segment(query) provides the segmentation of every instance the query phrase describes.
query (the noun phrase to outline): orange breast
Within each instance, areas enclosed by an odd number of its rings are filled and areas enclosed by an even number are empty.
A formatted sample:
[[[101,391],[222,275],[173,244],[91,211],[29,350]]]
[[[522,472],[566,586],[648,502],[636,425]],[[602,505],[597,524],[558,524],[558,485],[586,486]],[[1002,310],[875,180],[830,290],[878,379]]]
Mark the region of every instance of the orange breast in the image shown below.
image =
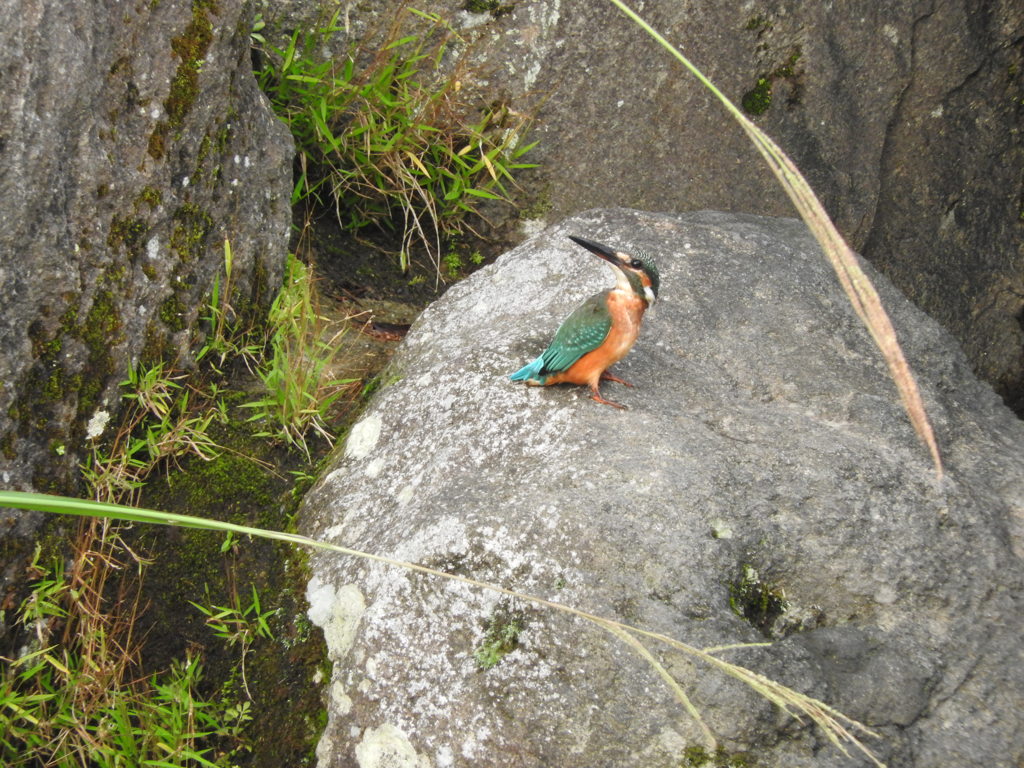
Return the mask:
[[[613,320],[608,335],[599,347],[584,355],[565,371],[547,378],[546,384],[569,383],[597,387],[601,374],[608,368],[623,358],[630,350],[638,336],[643,315],[647,305],[643,300],[621,291],[612,290],[608,298],[608,306]]]

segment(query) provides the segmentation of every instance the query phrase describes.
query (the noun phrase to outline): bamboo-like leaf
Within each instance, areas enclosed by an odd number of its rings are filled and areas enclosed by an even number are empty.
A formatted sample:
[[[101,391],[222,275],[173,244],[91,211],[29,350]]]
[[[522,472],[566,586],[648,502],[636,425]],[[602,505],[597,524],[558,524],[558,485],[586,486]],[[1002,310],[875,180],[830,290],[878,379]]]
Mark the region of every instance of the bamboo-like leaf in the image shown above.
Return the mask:
[[[410,35],[394,41],[385,46],[384,50],[389,50],[403,46],[418,39],[417,35]]]
[[[416,155],[405,149],[405,154],[409,159],[425,177],[430,178],[431,174],[428,170]]]
[[[294,58],[296,46],[299,34],[299,30],[295,30],[289,42],[288,48],[285,53],[281,69],[282,72],[287,72]]]
[[[511,158],[516,159],[527,153],[536,147],[539,141],[534,141],[521,146],[518,146],[512,151]],[[527,167],[525,166],[512,166],[515,167]]]
[[[487,199],[502,200],[500,196],[487,191],[475,188],[466,188],[465,192],[470,195]]]
[[[883,355],[914,429],[931,454],[937,476],[941,480],[943,468],[937,443],[915,380],[903,354],[892,325],[871,282],[858,263],[855,255],[840,235],[812,189],[795,165],[777,144],[747,118],[699,69],[665,38],[620,0],[609,0],[678,60],[721,102],[740,125],[765,159],[829,259],[853,307]]]
[[[452,183],[450,188],[443,198],[446,201],[451,201],[460,197],[463,193],[463,188],[462,179],[456,176],[452,178]]]
[[[490,175],[494,181],[498,181],[498,176],[492,163],[491,159],[486,152],[483,151],[482,143],[477,146],[479,147],[481,160],[486,167]],[[495,148],[494,152],[498,152]]]

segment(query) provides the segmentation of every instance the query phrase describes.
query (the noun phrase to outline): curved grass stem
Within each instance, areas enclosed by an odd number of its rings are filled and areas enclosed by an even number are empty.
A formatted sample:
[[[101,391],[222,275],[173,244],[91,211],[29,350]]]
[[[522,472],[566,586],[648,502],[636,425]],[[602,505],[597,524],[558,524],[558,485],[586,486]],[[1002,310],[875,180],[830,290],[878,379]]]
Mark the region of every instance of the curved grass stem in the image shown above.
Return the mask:
[[[858,263],[856,255],[841,236],[809,184],[796,166],[780,147],[751,121],[682,53],[621,0],[609,0],[671,54],[719,100],[737,121],[763,157],[825,253],[853,307],[881,352],[900,395],[902,403],[919,438],[929,450],[938,479],[942,479],[943,467],[939,449],[916,382],[900,346],[890,320],[873,285]]]

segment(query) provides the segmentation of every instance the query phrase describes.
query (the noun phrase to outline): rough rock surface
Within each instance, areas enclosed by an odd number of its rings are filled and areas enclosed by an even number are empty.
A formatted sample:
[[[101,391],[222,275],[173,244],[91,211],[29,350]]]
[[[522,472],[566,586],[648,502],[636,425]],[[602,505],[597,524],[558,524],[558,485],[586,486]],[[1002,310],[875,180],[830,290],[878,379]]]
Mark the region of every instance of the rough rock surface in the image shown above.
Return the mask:
[[[0,6],[0,159],[0,305],[0,484],[7,488],[48,491],[72,490],[88,442],[115,413],[127,367],[142,359],[187,362],[214,279],[224,268],[223,241],[230,238],[234,254],[232,306],[241,311],[269,300],[280,281],[290,222],[289,192],[293,144],[287,129],[272,115],[253,78],[248,56],[252,8],[239,0],[182,0],[70,3],[59,0],[20,0]],[[15,521],[5,517],[3,534]]]
[[[583,213],[534,237],[454,288],[424,312],[393,362],[381,389],[304,505],[303,528],[331,542],[484,580],[667,634],[699,647],[778,639],[771,648],[728,651],[728,658],[826,701],[880,733],[867,744],[890,765],[917,768],[1016,765],[1024,758],[1023,710],[1024,428],[987,385],[977,382],[955,341],[883,280],[877,283],[916,374],[945,459],[947,476],[940,482],[908,423],[884,365],[807,230],[796,220],[713,213],[670,215],[618,209]],[[329,722],[319,748],[322,766],[679,766],[701,734],[651,670],[626,647],[597,628],[524,602],[340,555],[317,555],[309,591],[312,619],[324,628],[335,669],[329,684]],[[612,283],[606,266],[567,240],[569,233],[656,254],[663,275],[661,298],[648,315],[639,343],[616,370],[636,388],[605,383],[604,394],[630,406],[623,412],[592,402],[580,387],[525,388],[506,376],[541,351],[564,316],[588,295]],[[743,685],[674,652],[655,647],[729,753],[746,752],[763,767],[862,765],[862,757],[844,758],[819,732],[789,720]],[[752,593],[755,604],[785,598],[785,610],[754,625],[735,613]],[[483,671],[477,660],[502,636],[514,639],[494,666]]]
[[[737,104],[746,97],[758,123],[798,162],[852,246],[884,269],[903,291],[959,338],[975,368],[1009,400],[1024,410],[1024,250],[1020,218],[1024,169],[1024,136],[1019,127],[1024,84],[1024,4],[1011,0],[900,0],[893,2],[806,3],[799,0],[703,3],[647,0],[641,15],[681,49]],[[551,222],[592,206],[616,206],[683,211],[705,208],[793,216],[792,208],[743,134],[714,99],[667,54],[610,3],[580,0],[459,3],[491,12],[455,11],[448,0],[431,0],[415,6],[449,18],[469,45],[475,66],[463,85],[480,88],[480,105],[502,100],[523,111],[542,104],[532,137],[540,142],[532,157],[542,168],[524,176],[524,212]],[[394,14],[401,0],[368,4],[345,3],[342,21],[356,41]],[[322,3],[291,1],[267,12],[287,31]]]

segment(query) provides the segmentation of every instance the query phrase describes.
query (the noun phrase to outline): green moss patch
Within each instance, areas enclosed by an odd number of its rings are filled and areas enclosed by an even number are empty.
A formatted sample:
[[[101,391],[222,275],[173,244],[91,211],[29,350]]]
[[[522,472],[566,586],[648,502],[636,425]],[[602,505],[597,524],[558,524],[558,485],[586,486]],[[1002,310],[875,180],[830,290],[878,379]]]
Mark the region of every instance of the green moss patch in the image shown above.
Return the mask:
[[[744,564],[739,577],[729,584],[730,606],[735,613],[744,618],[761,633],[770,638],[774,636],[772,631],[776,621],[784,615],[790,607],[782,589],[776,586],[763,581],[757,570],[748,564]]]
[[[496,665],[509,653],[516,649],[519,645],[519,636],[525,625],[525,617],[521,612],[509,610],[506,606],[496,610],[492,616],[481,644],[474,651],[474,657],[479,667],[483,671],[490,669]]]
[[[750,755],[744,752],[730,753],[720,746],[712,752],[701,746],[692,746],[684,749],[683,758],[680,764],[680,768],[753,768],[756,764]]]
[[[741,102],[743,110],[749,114],[756,116],[763,114],[770,108],[773,102],[774,88],[780,82],[789,82],[790,90],[788,101],[790,105],[800,102],[802,88],[800,80],[800,73],[797,66],[802,57],[802,50],[800,46],[793,46],[785,59],[771,71],[759,76],[754,86],[742,95]],[[757,30],[759,35],[771,27],[768,25]]]
[[[156,670],[191,651],[203,653],[206,684],[250,705],[251,720],[244,732],[253,751],[240,763],[247,766],[315,766],[314,748],[326,721],[319,688],[314,681],[330,674],[322,635],[306,618],[305,586],[309,576],[304,552],[281,542],[228,538],[217,532],[149,527],[133,530],[131,542],[154,560],[146,572],[143,600],[149,607],[138,623],[138,633],[148,638],[142,654],[146,664]],[[141,505],[278,530],[290,530],[298,501],[289,471],[304,466],[303,459],[253,436],[253,427],[241,418],[211,428],[212,437],[225,449],[211,462],[190,456],[164,478],[152,478],[144,491]],[[274,637],[254,641],[245,659],[243,682],[239,649],[217,638],[205,623],[205,616],[188,601],[224,606],[247,603],[255,586]]]
[[[166,298],[160,305],[159,316],[161,320],[168,330],[174,332],[178,332],[184,330],[186,326],[185,316],[187,307],[176,292]]]
[[[173,224],[170,239],[171,249],[177,253],[183,263],[193,263],[201,256],[207,237],[213,226],[212,218],[196,204],[186,203],[178,208],[172,216]]]
[[[78,396],[77,412],[79,421],[94,409],[114,369],[111,347],[123,341],[123,329],[114,291],[125,275],[122,267],[111,267],[101,275],[91,305],[83,318],[76,302],[82,300],[77,296],[69,296],[69,307],[62,313],[58,330],[52,335],[48,335],[41,321],[34,321],[28,329],[36,360],[17,385],[18,396],[7,413],[17,424],[17,432],[23,435],[31,431],[47,432],[52,422],[63,430],[63,421],[57,418],[58,411],[69,399]],[[73,373],[69,371],[63,353],[67,338],[79,339],[86,347],[86,358],[81,368]],[[45,475],[47,468],[43,467],[39,471]]]
[[[772,88],[771,79],[767,77],[760,77],[754,87],[745,93],[742,98],[741,103],[743,108],[748,114],[755,115],[760,115],[767,111],[771,104],[772,100]]]
[[[130,261],[135,262],[141,256],[144,246],[144,241],[148,228],[146,224],[137,218],[129,217],[113,216],[106,243],[114,251],[122,249],[128,254]]]
[[[192,18],[183,33],[171,40],[171,50],[178,60],[178,65],[171,83],[167,99],[163,103],[167,118],[158,122],[148,141],[148,153],[155,159],[162,159],[166,153],[168,140],[172,132],[181,128],[193,106],[200,89],[199,77],[203,61],[213,40],[213,26],[208,15],[209,10],[216,10],[214,3],[200,0],[192,0]]]
[[[172,81],[168,98],[164,103],[170,127],[180,128],[192,107],[199,90],[198,80],[202,62],[208,51],[213,38],[213,27],[207,15],[207,3],[193,3],[193,13],[192,18],[182,35],[172,39],[170,47],[179,60],[177,71]]]

